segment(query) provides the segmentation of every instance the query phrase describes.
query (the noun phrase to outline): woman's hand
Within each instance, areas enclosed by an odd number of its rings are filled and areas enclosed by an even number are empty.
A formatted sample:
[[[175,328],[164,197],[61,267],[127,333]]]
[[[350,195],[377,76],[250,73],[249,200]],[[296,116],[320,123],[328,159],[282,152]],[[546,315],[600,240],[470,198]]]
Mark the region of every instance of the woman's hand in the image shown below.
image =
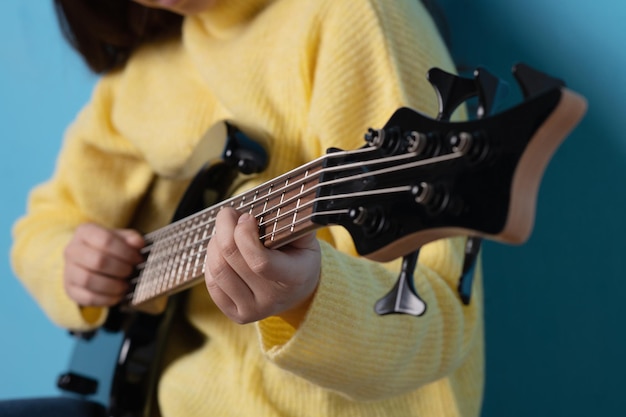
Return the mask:
[[[258,224],[252,215],[239,213],[230,208],[223,208],[217,215],[215,233],[208,245],[205,269],[205,280],[207,288],[213,300],[226,316],[239,323],[249,323],[274,315],[280,316],[297,328],[304,316],[312,299],[318,284],[321,270],[321,252],[319,244],[313,232],[277,250],[268,249],[260,242]]]
[[[85,223],[77,228],[72,239],[66,247],[64,253],[65,264],[64,271],[64,285],[68,296],[82,306],[111,306],[120,302],[128,289],[128,284],[127,280],[136,265],[143,260],[139,250],[144,246],[144,239],[137,231],[125,229],[109,229],[90,223]]]

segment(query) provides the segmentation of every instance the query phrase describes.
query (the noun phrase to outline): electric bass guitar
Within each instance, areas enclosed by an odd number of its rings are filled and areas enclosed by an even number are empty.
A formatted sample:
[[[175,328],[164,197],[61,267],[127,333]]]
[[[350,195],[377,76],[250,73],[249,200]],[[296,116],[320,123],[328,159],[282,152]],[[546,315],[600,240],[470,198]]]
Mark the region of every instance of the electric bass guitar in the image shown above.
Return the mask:
[[[267,162],[264,152],[231,124],[222,124],[209,132],[211,136],[223,135],[226,145],[222,162],[203,168],[188,189],[171,224],[146,234],[145,261],[137,268],[127,300],[111,313],[105,329],[79,336],[69,371],[60,376],[58,384],[64,391],[103,403],[112,417],[149,415],[158,374],[160,350],[175,309],[177,294],[202,281],[206,247],[213,233],[216,214],[223,206],[250,213],[257,219],[262,243],[269,248],[278,248],[309,232],[330,225],[341,225],[349,231],[360,255],[379,262],[405,257],[397,285],[374,306],[377,314],[406,313],[418,316],[426,313],[426,304],[412,286],[412,273],[421,246],[436,239],[462,235],[470,236],[465,271],[470,271],[481,238],[517,245],[527,240],[533,228],[537,194],[543,173],[555,151],[586,112],[586,99],[567,89],[561,81],[521,64],[513,69],[524,96],[522,103],[501,112],[495,110],[505,84],[482,68],[476,71],[473,78],[464,78],[433,69],[427,74],[439,98],[439,115],[434,119],[408,108],[398,108],[383,127],[365,132],[365,145],[355,150],[331,149],[323,156],[240,195],[207,204],[206,194],[224,197],[230,181],[240,173],[260,172]],[[453,111],[471,98],[476,98],[475,117],[462,121],[449,121]],[[459,297],[469,303],[471,273],[459,285]],[[165,312],[150,315],[155,300],[171,299]]]

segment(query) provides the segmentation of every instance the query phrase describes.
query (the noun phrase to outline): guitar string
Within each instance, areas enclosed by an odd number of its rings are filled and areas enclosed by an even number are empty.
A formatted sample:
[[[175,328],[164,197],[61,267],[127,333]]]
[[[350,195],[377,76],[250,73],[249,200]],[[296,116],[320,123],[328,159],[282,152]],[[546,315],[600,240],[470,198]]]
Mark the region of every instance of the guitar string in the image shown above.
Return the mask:
[[[328,154],[308,163],[296,170],[289,172],[242,195],[236,196],[222,202],[218,205],[207,208],[188,217],[172,223],[159,230],[147,234],[146,238],[149,243],[142,250],[143,255],[152,254],[150,259],[136,267],[138,274],[135,278],[131,280],[132,288],[137,289],[141,280],[141,291],[150,294],[160,291],[165,281],[170,281],[170,272],[176,269],[183,260],[179,260],[180,250],[175,253],[155,253],[154,246],[170,248],[179,238],[181,234],[189,233],[186,231],[181,231],[181,227],[196,222],[198,218],[209,215],[208,222],[199,222],[192,230],[195,234],[198,229],[207,231],[207,226],[211,227],[215,219],[213,213],[226,206],[235,206],[236,201],[240,199],[240,207],[251,207],[259,201],[266,202],[285,192],[285,187],[273,190],[275,184],[285,179],[289,180],[290,176],[298,175],[302,172],[306,172],[321,165],[322,161],[327,158],[340,156],[346,152],[338,152],[332,154]],[[262,195],[261,200],[256,199],[260,190],[268,189],[268,195]],[[372,148],[361,148],[354,153],[369,152],[376,149]],[[248,205],[243,206],[246,196],[255,195]],[[150,272],[155,271],[154,276],[147,276],[144,270],[149,268]],[[199,255],[195,255],[196,265],[193,270],[197,269]],[[130,291],[127,298],[133,297],[136,291]],[[182,256],[186,255],[186,248],[182,248]],[[162,276],[162,271],[166,273],[165,280]],[[263,217],[268,213],[260,213]],[[172,264],[172,258],[177,258]],[[303,177],[298,183],[307,178]],[[292,183],[292,187],[299,184]],[[185,276],[182,280],[189,279]],[[194,246],[199,245],[194,242]]]
[[[159,241],[164,242],[170,239],[175,239],[178,237],[180,228],[205,214],[217,211],[222,208],[228,206],[235,208],[237,199],[242,199],[239,205],[236,209],[243,211],[253,207],[256,202],[261,201],[268,201],[285,194],[296,189],[315,177],[303,177],[281,188],[271,189],[283,179],[287,181],[298,175],[309,170],[313,167],[320,166],[308,164],[289,172],[273,180],[245,193],[231,198],[220,203],[197,212],[190,216],[172,223],[164,227],[153,232],[148,233],[145,238],[150,241],[155,240],[156,234],[162,235],[168,233],[168,237],[160,238]],[[371,166],[384,163],[395,163],[404,159],[409,159],[414,157],[415,153],[409,153],[383,158],[368,162]],[[345,171],[349,169],[361,167],[362,162],[354,162],[354,163],[324,168],[318,171],[320,175],[337,171]],[[267,188],[271,190],[267,195],[263,195],[261,199],[256,199],[259,189]],[[285,206],[291,203],[296,199],[308,194],[309,193],[301,193],[285,201]],[[266,211],[259,213],[258,216],[263,217],[280,206],[276,205]],[[151,243],[143,247],[144,254],[150,252],[151,248]],[[253,196],[256,198],[242,206],[242,204],[248,196]],[[347,153],[345,152],[324,155],[328,157]],[[356,177],[346,177],[339,180],[352,180]],[[377,149],[372,147],[365,149],[373,151]],[[324,185],[333,183],[325,181]],[[205,224],[201,224],[196,227],[203,227]],[[421,161],[426,161],[431,159],[425,159]],[[314,161],[320,163],[324,161]]]
[[[246,192],[246,193],[231,197],[223,201],[218,204],[201,210],[186,218],[180,219],[145,235],[149,238],[154,235],[159,234],[166,233],[177,228],[179,224],[184,222],[188,219],[208,212],[214,209],[223,207],[227,205],[233,206],[235,201],[242,197],[253,194],[257,191],[266,187],[271,188],[277,183],[283,182],[284,179],[295,176],[301,172],[309,171],[314,167],[320,166],[325,160],[347,155],[355,155],[373,152],[378,149],[374,147],[368,147],[359,149],[352,151],[342,151],[326,154],[295,169],[279,176]],[[282,189],[271,192],[268,196],[274,196],[279,194]],[[328,169],[339,169],[340,166],[327,168]]]
[[[408,164],[392,166],[386,168],[316,184],[305,192],[289,199],[278,205],[255,216],[263,218],[269,213],[281,207],[285,207],[292,203],[295,198],[300,198],[304,195],[309,195],[319,187],[337,184],[366,178],[375,175],[382,175],[458,158],[463,154],[459,152],[454,152],[435,157],[421,160]],[[354,198],[358,196],[378,195],[410,191],[411,186],[403,186],[383,190],[322,197],[315,198],[300,206],[287,211],[274,218],[259,223],[260,228],[270,224],[276,224],[280,221],[291,216],[317,202],[328,199]],[[186,258],[198,259],[206,251],[205,244],[213,237],[214,233],[180,248],[165,260],[165,268],[170,268],[167,272],[178,270],[180,274],[180,264],[186,262]],[[266,239],[274,235],[278,235],[298,225],[310,220],[313,215],[309,215],[271,232],[260,237],[260,239]],[[216,217],[209,217],[208,221],[198,224],[195,228],[213,228]],[[165,285],[166,289],[188,283],[189,278],[176,279],[175,285]],[[332,214],[346,214],[347,210],[342,210],[338,212],[319,212],[314,214],[321,216],[326,216]],[[135,281],[139,280],[158,281],[160,277],[152,278],[139,275],[134,278]],[[128,293],[127,298],[134,298],[135,290]],[[172,277],[166,277],[161,284],[165,282],[171,283]],[[146,266],[147,262],[137,267],[142,271]],[[251,202],[238,208],[250,208]],[[210,208],[214,211],[229,204],[224,204],[216,208]],[[389,161],[384,158],[377,163],[384,163]],[[200,251],[194,252],[196,247],[200,247]],[[183,259],[178,256],[182,250]],[[169,263],[173,258],[176,258],[173,264]],[[190,230],[181,232],[188,235]],[[188,252],[188,248],[193,248],[192,253]],[[285,192],[280,190],[275,193],[280,194]],[[163,264],[161,259],[155,263]],[[233,201],[242,196],[236,196]],[[163,285],[160,285],[158,289],[162,289]],[[323,168],[320,173],[326,172]],[[189,271],[189,266],[184,270]],[[241,202],[245,201],[245,195]],[[202,262],[202,273],[204,263]],[[193,270],[195,274],[196,265]],[[346,165],[341,168],[346,169]],[[150,262],[155,261],[151,258]],[[187,257],[184,255],[192,255]]]
[[[145,238],[148,243],[141,251],[144,256],[152,252],[152,244],[156,241],[163,244],[170,241],[178,239],[181,227],[185,227],[189,223],[191,223],[204,215],[209,214],[227,206],[235,207],[238,199],[242,199],[237,209],[242,211],[246,210],[251,211],[255,203],[259,202],[268,201],[294,190],[300,187],[314,177],[303,177],[281,188],[273,189],[272,187],[283,180],[287,181],[292,177],[296,176],[320,166],[323,160],[321,159],[290,172],[278,177],[272,181],[262,185],[241,195],[235,196],[216,205],[204,209],[188,217],[179,220],[153,232],[148,233]],[[360,167],[360,162],[325,168],[324,170],[319,172],[327,173]],[[403,155],[400,156],[390,157],[376,161],[376,163],[386,163],[395,162],[412,157],[412,153],[407,156]],[[258,217],[264,217],[279,206],[272,206],[269,210],[259,213]],[[267,188],[270,192],[259,199],[256,198],[262,188]],[[331,154],[325,155],[325,157],[331,157],[340,156],[348,152],[338,152]],[[285,201],[286,205],[292,202],[297,198],[301,198],[303,194],[301,193],[295,197]],[[255,198],[245,205],[241,205],[249,195]],[[377,149],[376,148],[365,148],[361,151],[369,152]],[[202,223],[196,226],[196,229],[206,226]],[[155,260],[154,255],[151,261]]]
[[[460,156],[460,153],[452,153],[437,157],[423,160],[410,164],[406,164],[402,166],[395,166],[363,175],[363,174],[356,176],[362,178],[375,174],[379,175],[382,172],[393,172],[417,166],[440,162],[446,159],[452,159]],[[165,266],[161,261],[159,266],[151,269],[163,270],[163,268],[167,269],[168,275],[172,270],[179,269],[176,265],[181,263],[181,259],[176,259],[173,266],[170,261],[176,256],[170,256],[165,261]],[[154,294],[154,281],[156,281],[158,294],[164,293],[163,288],[165,281],[171,281],[171,277],[167,277],[164,281],[160,276],[152,279],[147,279],[148,284],[153,284],[150,293]],[[194,242],[193,246],[196,247],[209,240],[214,235],[210,234],[205,241]],[[356,177],[346,177],[334,181],[340,183],[348,180],[353,181]],[[275,223],[281,219],[277,217],[268,221],[266,223]],[[205,225],[212,225],[215,219],[211,217]],[[184,284],[188,282],[188,278],[183,278],[183,282],[176,281],[177,284]],[[349,193],[346,198],[355,197],[354,193]],[[332,196],[333,199],[344,198],[341,196]],[[311,217],[306,217],[298,223],[306,221]],[[150,277],[140,276],[136,279],[145,279]],[[284,214],[289,215],[293,213],[293,209]],[[129,293],[130,297],[134,296],[135,290]],[[201,253],[194,253],[196,260]],[[328,213],[316,213],[319,215],[328,215]],[[260,238],[266,238],[272,235],[268,234]],[[280,230],[272,232],[276,234],[284,230]],[[406,190],[410,189],[410,186],[403,189]],[[292,228],[291,224],[285,228]],[[142,288],[150,286],[145,284]],[[311,193],[312,188],[306,193]],[[377,194],[376,190],[371,194]],[[309,204],[312,204],[316,201],[314,200]],[[165,291],[169,289],[166,285]],[[329,185],[325,181],[324,185]],[[148,297],[151,298],[149,293]]]
[[[185,287],[194,282],[202,280],[199,275],[204,273],[204,262],[203,260],[199,271],[195,272],[198,266],[191,268],[192,274],[187,277],[182,277],[176,281],[173,285],[167,285],[171,280],[167,277],[164,281],[159,278],[152,278],[149,276],[137,277],[134,279],[141,279],[159,285],[156,289],[158,293],[151,293],[145,294],[147,298],[137,300],[140,302],[150,299],[154,297],[179,288]],[[194,251],[186,253],[192,258],[197,259],[206,254],[208,247],[207,242],[215,235],[213,234],[206,238],[193,242]],[[313,213],[295,221],[274,231],[270,234],[260,236],[260,239],[267,238],[273,234],[280,234],[291,229],[293,227],[308,222],[313,217]],[[358,196],[367,196],[389,194],[395,194],[399,192],[403,192],[410,191],[411,186],[405,186],[392,189],[376,190],[369,192],[360,192]],[[347,214],[350,209],[342,209],[338,210],[332,210],[315,213],[315,215],[327,216],[332,215]],[[354,198],[357,194],[352,193],[344,195],[328,196],[323,198],[319,198],[315,201],[334,198]],[[174,270],[184,262],[184,259],[177,259],[173,265],[167,265],[166,267],[172,266]],[[126,295],[127,299],[132,299],[136,293],[133,290]],[[189,272],[188,267],[185,272]],[[153,291],[156,288],[152,287]]]

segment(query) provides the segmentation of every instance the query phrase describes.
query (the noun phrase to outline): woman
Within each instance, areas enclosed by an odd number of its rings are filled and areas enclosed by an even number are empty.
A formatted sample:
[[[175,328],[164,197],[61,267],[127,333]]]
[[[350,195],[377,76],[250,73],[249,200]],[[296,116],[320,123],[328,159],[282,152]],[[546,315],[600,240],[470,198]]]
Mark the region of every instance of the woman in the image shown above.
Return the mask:
[[[263,172],[231,187],[234,195],[276,177],[323,154],[327,148],[357,149],[368,126],[382,126],[397,107],[408,106],[430,114],[436,109],[435,97],[424,75],[430,67],[454,68],[427,10],[416,0],[153,0],[83,1],[55,0],[67,37],[94,71],[103,74],[90,101],[68,131],[53,178],[32,192],[27,213],[14,228],[13,264],[17,274],[54,322],[71,330],[86,331],[103,325],[109,308],[120,301],[129,288],[128,276],[142,260],[143,232],[166,225],[192,175],[189,168],[196,147],[210,126],[227,118],[259,141],[270,152],[270,163]],[[357,257],[352,240],[343,228],[320,229],[274,251],[260,244],[257,220],[227,208],[217,214],[216,232],[207,247],[205,284],[191,288],[166,348],[166,362],[158,383],[158,407],[161,415],[183,417],[214,415],[295,416],[311,415],[374,416],[478,416],[482,397],[483,361],[481,283],[476,279],[472,304],[463,306],[456,291],[466,239],[451,237],[422,247],[414,283],[429,306],[423,317],[375,315],[372,305],[392,286],[398,274],[398,262],[380,264]]]

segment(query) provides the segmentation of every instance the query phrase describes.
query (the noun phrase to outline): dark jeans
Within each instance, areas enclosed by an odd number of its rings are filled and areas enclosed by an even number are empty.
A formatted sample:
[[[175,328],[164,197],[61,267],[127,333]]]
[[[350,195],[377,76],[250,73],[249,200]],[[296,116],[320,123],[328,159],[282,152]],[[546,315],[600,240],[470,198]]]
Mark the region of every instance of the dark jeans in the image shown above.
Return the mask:
[[[5,417],[102,417],[106,417],[106,413],[103,406],[96,403],[78,399],[66,397],[56,397],[52,398],[39,398],[27,399],[5,400],[0,401],[0,416]]]

